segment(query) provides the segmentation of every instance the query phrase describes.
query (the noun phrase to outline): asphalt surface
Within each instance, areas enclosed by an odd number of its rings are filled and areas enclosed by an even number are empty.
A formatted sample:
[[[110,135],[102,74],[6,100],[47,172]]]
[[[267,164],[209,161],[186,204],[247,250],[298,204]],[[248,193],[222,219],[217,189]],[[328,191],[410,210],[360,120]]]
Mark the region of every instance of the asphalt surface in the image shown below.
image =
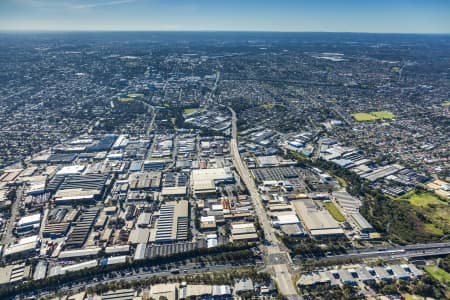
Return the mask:
[[[69,293],[75,293],[82,289],[84,290],[100,283],[104,284],[124,280],[130,281],[137,280],[143,280],[154,277],[170,277],[195,274],[207,272],[216,272],[241,268],[244,267],[254,267],[255,263],[232,265],[231,263],[221,264],[210,264],[202,266],[195,263],[190,263],[185,265],[181,265],[175,268],[172,264],[164,266],[159,266],[144,268],[140,268],[134,271],[114,271],[107,274],[96,276],[98,277],[90,276],[90,277],[74,281],[69,284],[63,284],[57,289]],[[16,299],[23,299],[32,296],[38,296],[41,298],[55,293],[55,289],[42,288],[29,293],[16,296]],[[173,269],[178,269],[179,273],[174,274]]]
[[[367,258],[387,258],[391,259],[406,258],[415,258],[431,256],[438,256],[443,255],[450,254],[450,243],[430,243],[426,244],[413,244],[404,246],[386,247],[378,247],[356,250],[351,250],[344,254],[337,255],[333,255],[322,258],[324,260],[344,259],[353,258],[358,258],[362,259]]]

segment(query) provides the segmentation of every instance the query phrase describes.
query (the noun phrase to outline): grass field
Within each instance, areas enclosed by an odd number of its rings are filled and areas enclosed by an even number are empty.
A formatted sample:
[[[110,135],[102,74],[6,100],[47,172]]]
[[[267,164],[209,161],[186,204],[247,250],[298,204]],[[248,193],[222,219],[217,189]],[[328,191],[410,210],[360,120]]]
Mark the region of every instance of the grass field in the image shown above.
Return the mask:
[[[138,93],[133,93],[126,95],[130,98],[143,97],[144,97],[144,94]]]
[[[412,195],[409,199],[409,202],[413,205],[423,207],[427,207],[431,205],[444,205],[447,203],[443,201],[442,201],[431,193],[425,193],[421,194],[416,194]]]
[[[410,294],[402,294],[402,296],[403,296],[405,300],[415,300],[415,298]]]
[[[185,114],[189,114],[193,112],[201,110],[198,108],[186,108],[188,109],[184,109],[183,112]]]
[[[391,119],[395,118],[395,115],[393,113],[386,111],[376,111],[371,113],[372,115],[379,119]]]
[[[383,119],[392,119],[396,117],[393,113],[386,111],[374,111],[376,112],[364,113],[356,113],[352,114],[352,116],[355,120],[359,122],[368,121],[373,121]]]
[[[324,206],[333,217],[336,221],[340,222],[344,222],[346,219],[335,205],[335,204],[331,202],[326,202],[328,203],[324,203]]]
[[[434,266],[425,266],[425,270],[434,278],[439,281],[446,283],[450,283],[450,274],[448,273],[444,270],[438,267]]]
[[[362,121],[371,121],[376,120],[378,119],[374,116],[368,113],[354,113],[356,114],[352,114],[353,118],[357,121],[361,122]]]
[[[273,108],[275,104],[273,103],[267,103],[260,105],[260,107],[265,109],[269,109]]]
[[[450,101],[446,101],[442,103],[442,106],[450,106]]]
[[[134,101],[134,99],[132,98],[120,98],[119,101],[123,102],[127,102]]]

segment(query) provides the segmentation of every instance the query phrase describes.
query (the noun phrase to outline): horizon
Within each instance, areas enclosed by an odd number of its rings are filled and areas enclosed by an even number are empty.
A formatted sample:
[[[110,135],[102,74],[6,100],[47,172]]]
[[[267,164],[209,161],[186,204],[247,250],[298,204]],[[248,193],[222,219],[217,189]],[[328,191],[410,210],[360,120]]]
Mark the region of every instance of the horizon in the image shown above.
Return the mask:
[[[203,0],[98,0],[94,2],[86,0],[3,0],[0,4],[0,31],[95,31],[99,32],[110,31],[157,31],[168,32],[172,31],[189,32],[199,31],[226,32],[311,32],[427,34],[450,34],[450,2],[442,0],[421,1],[417,0],[406,0],[366,2],[352,0],[334,1],[330,0],[306,1],[283,0],[279,1],[270,0],[262,2],[254,0],[207,1]]]
[[[284,34],[282,33],[297,34],[362,34],[385,35],[450,35],[450,32],[377,32],[355,31],[292,31],[258,30],[206,30],[166,30],[162,29],[158,30],[147,29],[137,30],[104,29],[64,29],[60,30],[56,29],[41,29],[37,30],[29,29],[0,29],[0,33],[72,33],[277,33]]]

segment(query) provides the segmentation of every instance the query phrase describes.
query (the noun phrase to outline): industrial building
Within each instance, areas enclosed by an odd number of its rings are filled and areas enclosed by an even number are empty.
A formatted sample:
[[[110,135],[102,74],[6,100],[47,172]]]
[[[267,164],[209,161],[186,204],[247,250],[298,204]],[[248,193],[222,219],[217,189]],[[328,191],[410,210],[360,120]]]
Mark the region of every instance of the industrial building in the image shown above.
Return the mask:
[[[244,240],[253,241],[258,240],[258,236],[256,230],[256,229],[253,223],[232,223],[231,226],[231,239],[234,241],[239,241]]]
[[[0,268],[0,286],[3,285],[11,283],[17,283],[25,279],[30,277],[31,270],[31,266],[26,266],[24,262],[20,264],[8,265],[2,268]]]
[[[88,174],[84,175],[74,175],[62,177],[60,180],[60,184],[58,184],[57,191],[55,195],[55,204],[60,205],[64,205],[78,203],[93,203],[101,199],[106,187],[106,182],[108,178],[108,174]]]
[[[75,226],[69,234],[67,238],[65,246],[70,249],[73,248],[81,248],[85,242],[91,230],[99,212],[99,208],[90,208],[81,214],[81,215]]]
[[[339,237],[344,236],[344,232],[337,221],[331,216],[327,210],[323,209],[319,209],[318,205],[316,205],[312,199],[306,199],[300,200],[291,201],[306,228],[312,237],[320,238],[321,237]]]
[[[135,172],[130,174],[128,179],[129,185],[130,190],[146,190],[159,191],[161,187],[161,172],[155,171],[151,171],[153,172]]]
[[[15,228],[15,230],[18,234],[36,229],[39,229],[41,220],[41,213],[25,216],[19,219]]]
[[[40,242],[39,237],[36,235],[28,237],[22,238],[15,244],[12,244],[5,248],[3,252],[3,256],[5,259],[12,260],[22,258],[32,257],[37,253],[37,249]]]
[[[157,224],[155,239],[155,243],[161,243],[178,241],[183,240],[187,240],[188,236],[189,225],[188,222],[189,204],[187,200],[183,200],[176,202],[169,202],[160,206],[159,217]]]
[[[234,183],[235,181],[233,174],[229,168],[213,168],[209,169],[198,169],[192,170],[191,179],[191,185],[193,194],[196,196],[204,194],[212,194],[216,193],[216,185],[223,183]]]

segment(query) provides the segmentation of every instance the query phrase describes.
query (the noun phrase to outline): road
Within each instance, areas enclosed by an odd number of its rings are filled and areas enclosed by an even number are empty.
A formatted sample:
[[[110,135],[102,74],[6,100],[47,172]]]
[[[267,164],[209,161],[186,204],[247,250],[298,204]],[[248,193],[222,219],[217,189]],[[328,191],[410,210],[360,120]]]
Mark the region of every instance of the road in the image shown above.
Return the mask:
[[[328,256],[320,259],[323,260],[334,260],[354,258],[359,259],[378,258],[383,259],[390,258],[388,259],[410,258],[445,255],[450,254],[450,243],[429,243],[427,244],[414,244],[403,246],[378,247],[356,250],[351,250],[344,254]]]
[[[16,219],[19,215],[19,206],[23,196],[24,191],[23,190],[23,186],[19,186],[16,190],[16,197],[13,202],[11,206],[11,216],[10,216],[8,221],[5,226],[6,226],[6,229],[2,238],[2,245],[6,245],[13,242],[14,240],[13,234],[13,230],[15,226]]]
[[[140,268],[136,271],[131,272],[119,271],[114,271],[101,277],[99,276],[86,278],[74,281],[69,284],[60,285],[59,290],[73,294],[77,292],[81,289],[85,290],[90,287],[92,287],[100,283],[105,284],[113,282],[118,282],[125,279],[129,282],[135,280],[144,280],[153,277],[169,277],[198,274],[206,272],[213,272],[228,271],[245,267],[254,267],[255,263],[251,263],[236,265],[234,266],[229,263],[223,264],[211,264],[203,266],[193,263],[179,266],[180,274],[174,274],[169,270],[173,270],[173,267],[169,266]],[[20,297],[39,295],[40,298],[45,296],[54,295],[55,289],[41,288]]]
[[[274,274],[274,278],[277,283],[281,293],[289,299],[300,299],[292,280],[292,276],[289,270],[289,265],[291,264],[289,254],[280,250],[279,241],[276,236],[273,228],[263,206],[262,200],[252,177],[248,169],[244,163],[239,153],[237,142],[237,119],[235,111],[230,107],[228,107],[232,115],[232,137],[230,143],[230,149],[234,165],[242,180],[246,186],[250,194],[256,214],[264,233],[267,243],[265,251],[268,268],[272,267]]]

